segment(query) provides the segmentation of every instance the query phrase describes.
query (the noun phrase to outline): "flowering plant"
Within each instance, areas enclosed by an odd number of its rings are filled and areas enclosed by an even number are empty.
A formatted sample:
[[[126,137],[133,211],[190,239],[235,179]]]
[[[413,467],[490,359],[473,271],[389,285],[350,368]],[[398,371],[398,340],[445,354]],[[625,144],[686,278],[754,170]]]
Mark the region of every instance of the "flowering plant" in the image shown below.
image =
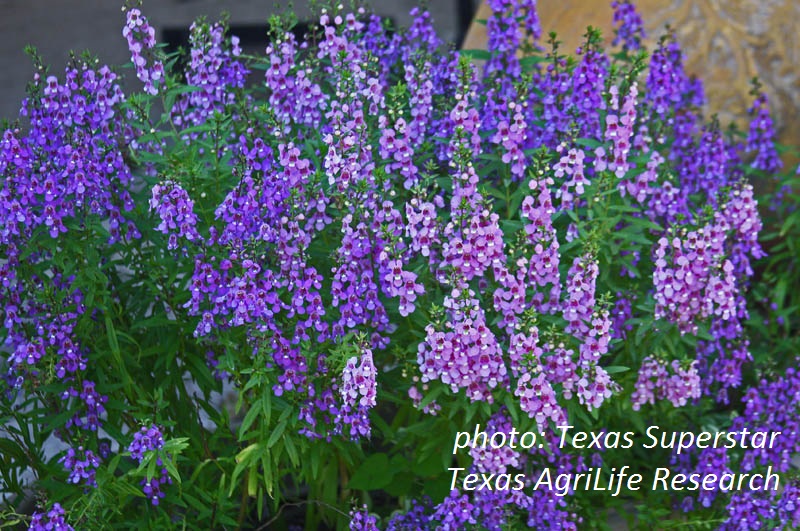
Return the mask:
[[[762,251],[757,197],[750,182],[779,170],[765,94],[757,95],[747,136],[728,132],[702,115],[702,85],[684,72],[677,40],[667,32],[649,56],[642,49],[643,26],[630,1],[614,2],[618,30],[612,55],[592,28],[574,57],[561,54],[555,35],[543,42],[533,0],[491,0],[488,52],[447,52],[421,9],[408,30],[396,31],[365,11],[330,6],[301,40],[290,31],[292,23],[275,17],[265,55],[248,56],[222,23],[195,22],[188,52],[169,55],[157,46],[154,30],[138,7],[126,9],[124,32],[142,90],[124,94],[117,72],[88,57],[75,58],[60,79],[39,64],[18,122],[5,127],[0,145],[0,314],[3,324],[2,476],[8,516],[27,498],[37,502],[33,517],[16,515],[33,529],[131,527],[255,528],[302,523],[364,529],[579,528],[603,525],[610,509],[650,526],[670,515],[677,521],[739,529],[800,524],[799,488],[789,462],[800,447],[797,362],[775,356],[753,363],[747,295]],[[703,488],[636,488],[616,472],[633,468],[642,475],[667,467],[670,474],[701,478]],[[728,489],[724,473],[751,475],[748,490]],[[755,433],[782,434],[758,445]],[[764,488],[777,473],[782,489]]]

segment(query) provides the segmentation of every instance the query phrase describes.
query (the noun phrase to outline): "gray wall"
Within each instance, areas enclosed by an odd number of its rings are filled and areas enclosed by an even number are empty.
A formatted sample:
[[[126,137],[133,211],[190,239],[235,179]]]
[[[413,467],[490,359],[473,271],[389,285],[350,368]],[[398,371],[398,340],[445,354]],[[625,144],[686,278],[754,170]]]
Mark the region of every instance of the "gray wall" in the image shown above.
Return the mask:
[[[125,19],[121,7],[124,0],[0,0],[0,118],[15,118],[18,114],[20,103],[25,94],[25,87],[33,73],[32,63],[23,51],[27,44],[35,45],[53,73],[61,78],[70,50],[81,51],[89,49],[104,63],[120,65],[128,62],[130,58],[121,32]],[[196,17],[204,15],[210,20],[217,20],[221,12],[228,11],[232,24],[263,24],[271,14],[282,12],[287,3],[270,0],[144,0],[142,10],[156,29],[158,38],[163,27],[187,28]],[[456,0],[429,0],[438,34],[447,41],[455,41],[458,31]],[[379,15],[391,17],[401,26],[410,24],[409,11],[417,4],[417,0],[374,0],[369,3]],[[309,0],[294,0],[295,12],[302,21],[310,18]],[[132,70],[125,70],[126,76],[132,78]]]

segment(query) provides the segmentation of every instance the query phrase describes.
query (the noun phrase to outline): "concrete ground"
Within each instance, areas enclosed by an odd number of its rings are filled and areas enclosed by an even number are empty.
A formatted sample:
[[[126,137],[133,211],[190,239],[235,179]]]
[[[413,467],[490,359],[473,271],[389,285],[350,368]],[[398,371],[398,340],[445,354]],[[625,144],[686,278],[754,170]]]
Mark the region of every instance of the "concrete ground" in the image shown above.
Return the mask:
[[[21,100],[25,95],[25,88],[33,73],[32,63],[23,51],[27,44],[35,44],[46,63],[51,65],[53,74],[61,75],[71,49],[80,52],[88,49],[98,56],[103,63],[123,64],[131,59],[121,33],[125,18],[121,10],[124,0],[0,0],[0,119],[17,117]],[[158,38],[164,29],[187,29],[195,18],[202,15],[216,21],[224,10],[229,13],[232,25],[260,25],[265,23],[269,16],[284,11],[288,2],[277,0],[144,0],[142,10],[156,29]],[[465,0],[428,0],[438,34],[447,41],[455,42],[459,35],[458,3]],[[410,24],[409,11],[418,4],[417,0],[373,0],[367,2],[379,15],[390,17],[403,27]],[[294,0],[295,12],[301,20],[310,20],[310,0]],[[477,5],[476,1],[465,1],[470,5]]]

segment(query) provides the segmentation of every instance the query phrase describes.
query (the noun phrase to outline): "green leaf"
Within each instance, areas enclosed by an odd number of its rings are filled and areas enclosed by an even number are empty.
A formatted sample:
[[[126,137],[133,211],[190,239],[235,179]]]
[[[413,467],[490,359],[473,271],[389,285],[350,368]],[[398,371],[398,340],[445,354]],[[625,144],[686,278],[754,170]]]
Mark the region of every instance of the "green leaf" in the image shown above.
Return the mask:
[[[152,454],[146,456],[145,459],[147,462],[147,469],[146,476],[148,481],[152,480],[155,476],[156,472],[157,460],[153,458]]]
[[[271,419],[272,407],[271,400],[272,394],[270,390],[265,390],[262,396],[261,404],[261,408],[263,416],[264,425],[269,426]]]
[[[267,442],[267,448],[272,448],[275,444],[280,438],[283,434],[285,430],[288,422],[284,419],[278,423],[273,431],[270,436]]]
[[[237,483],[238,478],[245,469],[249,467],[252,460],[257,459],[260,455],[264,455],[263,451],[259,452],[261,449],[260,444],[256,442],[248,446],[238,453],[235,459],[237,464],[234,469],[231,480],[228,496],[232,495]]]
[[[248,472],[247,492],[249,497],[256,497],[258,490],[258,480],[257,465],[255,466],[251,466]]]
[[[467,49],[460,51],[460,55],[464,56],[472,60],[487,61],[491,58],[491,54],[489,51],[482,49]]]
[[[183,492],[182,497],[189,505],[197,511],[202,514],[208,511],[209,506],[197,498],[186,492]]]
[[[575,144],[591,148],[596,148],[603,145],[603,143],[595,139],[589,138],[579,138],[575,140]]]
[[[248,411],[244,418],[238,432],[239,441],[246,439],[246,435],[248,430],[259,416],[261,409],[255,407],[251,407]]]
[[[283,439],[284,443],[284,447],[292,463],[295,467],[299,466],[299,457],[297,449],[293,441],[292,437],[287,437]]]
[[[180,453],[189,446],[188,442],[189,438],[187,437],[177,438],[171,439],[165,442],[163,448],[170,451],[172,453]]]
[[[172,479],[173,478],[180,486],[181,482],[181,478],[179,472],[172,459],[169,459],[166,455],[162,459],[163,464]]]
[[[437,397],[443,393],[445,388],[441,386],[438,386],[425,396],[420,402],[418,408],[422,409],[433,402]]]
[[[378,453],[370,456],[365,460],[354,474],[348,483],[348,488],[363,490],[374,490],[386,487],[392,480],[394,474],[390,466],[388,456],[384,453]]]
[[[443,471],[441,454],[445,453],[442,445],[439,441],[431,440],[428,447],[432,452],[421,453],[411,466],[412,472],[418,476],[426,478],[437,476]]]
[[[519,425],[519,412],[517,408],[517,405],[510,394],[505,394],[503,400],[510,414],[515,425]]]
[[[540,63],[546,62],[548,61],[547,57],[539,55],[532,55],[520,59],[520,65],[523,70],[528,70],[532,67]]]

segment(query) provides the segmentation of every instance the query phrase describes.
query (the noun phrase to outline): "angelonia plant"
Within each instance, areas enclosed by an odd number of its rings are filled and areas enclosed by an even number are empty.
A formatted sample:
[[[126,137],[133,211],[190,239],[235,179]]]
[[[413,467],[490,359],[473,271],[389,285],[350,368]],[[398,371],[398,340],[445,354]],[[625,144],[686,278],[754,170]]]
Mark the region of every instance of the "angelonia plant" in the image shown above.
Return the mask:
[[[35,73],[17,121],[5,123],[0,141],[0,391],[1,518],[32,529],[177,528],[206,529],[603,529],[611,513],[645,528],[785,529],[800,527],[800,481],[792,460],[800,450],[800,374],[797,369],[795,295],[798,253],[782,239],[799,231],[790,175],[782,173],[766,94],[755,85],[749,130],[727,128],[705,115],[702,81],[685,73],[678,41],[668,29],[648,52],[641,18],[630,0],[613,1],[615,34],[608,49],[598,31],[589,27],[580,48],[567,55],[554,34],[542,35],[534,0],[489,0],[488,51],[454,51],[436,36],[429,12],[415,8],[410,28],[397,28],[362,7],[326,5],[305,35],[294,34],[292,17],[272,17],[267,49],[251,56],[223,22],[195,21],[187,49],[166,54],[140,5],[123,7],[121,22],[132,60],[124,67],[108,67],[92,56],[74,56],[63,73],[52,73],[33,54]],[[658,470],[704,478],[702,488],[599,488],[623,468],[650,477]],[[673,434],[724,434],[723,444],[667,444]],[[744,488],[725,488],[723,474],[780,479],[778,490],[747,479]],[[536,435],[537,444],[511,443],[511,433]],[[765,444],[748,444],[756,431],[778,435]],[[567,483],[541,483],[544,470]],[[601,484],[568,479],[602,474]]]

